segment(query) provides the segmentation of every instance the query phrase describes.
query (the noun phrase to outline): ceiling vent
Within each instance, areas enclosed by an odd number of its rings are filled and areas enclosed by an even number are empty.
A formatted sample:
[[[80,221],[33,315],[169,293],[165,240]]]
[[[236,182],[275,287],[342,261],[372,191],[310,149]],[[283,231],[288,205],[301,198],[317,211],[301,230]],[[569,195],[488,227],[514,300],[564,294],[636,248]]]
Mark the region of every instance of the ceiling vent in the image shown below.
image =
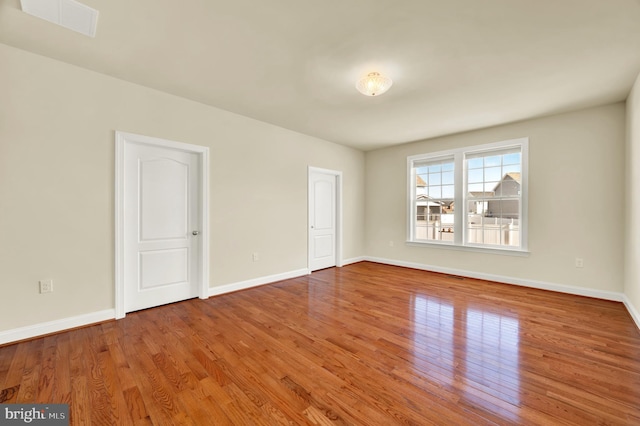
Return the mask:
[[[91,37],[95,37],[97,25],[98,11],[74,0],[21,0],[21,6],[23,11],[29,14]]]

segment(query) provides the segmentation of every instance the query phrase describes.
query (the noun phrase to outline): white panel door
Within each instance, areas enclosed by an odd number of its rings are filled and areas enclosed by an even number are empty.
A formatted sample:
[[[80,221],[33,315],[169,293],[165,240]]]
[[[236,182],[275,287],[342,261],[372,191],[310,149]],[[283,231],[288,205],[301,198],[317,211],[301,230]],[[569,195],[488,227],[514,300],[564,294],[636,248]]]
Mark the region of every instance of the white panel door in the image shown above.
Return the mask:
[[[125,145],[124,160],[124,210],[124,281],[125,313],[187,299],[198,296],[198,253],[199,223],[198,210],[199,178],[200,174],[198,156],[193,153],[165,147],[134,143],[129,143]]]
[[[310,229],[309,236],[310,240],[309,245],[309,259],[310,263],[309,267],[311,271],[336,266],[336,213],[337,209],[336,186],[337,177],[333,174],[318,172],[314,171],[310,173],[309,196],[309,223]]]

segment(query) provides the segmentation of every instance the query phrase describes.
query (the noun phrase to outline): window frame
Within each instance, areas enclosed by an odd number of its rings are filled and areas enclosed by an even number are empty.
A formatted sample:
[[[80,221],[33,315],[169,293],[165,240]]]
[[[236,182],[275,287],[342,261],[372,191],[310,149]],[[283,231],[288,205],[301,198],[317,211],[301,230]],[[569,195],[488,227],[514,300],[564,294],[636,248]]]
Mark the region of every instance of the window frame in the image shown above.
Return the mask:
[[[454,163],[454,184],[453,182],[454,190],[454,197],[443,197],[435,198],[434,201],[449,200],[453,199],[454,204],[456,200],[455,195],[455,187],[457,187],[456,176],[455,171],[456,167],[454,155],[439,155],[430,157],[427,161],[430,163],[447,162],[447,163],[451,162]],[[417,197],[414,191],[412,195],[413,199],[413,206],[414,212],[417,212]],[[443,240],[417,240],[421,242],[425,241],[437,243],[449,244],[451,243]],[[415,214],[412,216],[414,223],[411,229],[412,229],[414,240],[415,242],[415,233],[416,227],[415,223],[417,219]],[[413,182],[416,182],[417,180],[418,173],[415,173],[415,168],[414,166],[412,175],[413,177]],[[438,186],[443,187],[442,183],[434,186]],[[415,189],[416,185],[410,189],[412,190]],[[427,189],[431,186],[427,184]],[[426,174],[431,175],[431,173],[429,172]],[[455,229],[454,231],[454,237],[455,235]],[[454,223],[455,225],[455,218]]]
[[[407,156],[407,194],[408,198],[407,245],[428,246],[461,250],[487,252],[494,252],[519,255],[528,253],[528,149],[529,141],[528,137],[524,137],[497,142],[415,155]],[[519,225],[520,229],[520,246],[510,246],[479,243],[468,243],[467,238],[468,227],[466,214],[468,202],[467,184],[468,174],[466,156],[492,152],[516,147],[520,149],[521,156],[520,209]],[[419,240],[415,239],[416,227],[417,198],[416,193],[416,169],[415,164],[421,162],[437,161],[453,157],[454,162],[454,223],[454,230],[453,241],[431,240]]]

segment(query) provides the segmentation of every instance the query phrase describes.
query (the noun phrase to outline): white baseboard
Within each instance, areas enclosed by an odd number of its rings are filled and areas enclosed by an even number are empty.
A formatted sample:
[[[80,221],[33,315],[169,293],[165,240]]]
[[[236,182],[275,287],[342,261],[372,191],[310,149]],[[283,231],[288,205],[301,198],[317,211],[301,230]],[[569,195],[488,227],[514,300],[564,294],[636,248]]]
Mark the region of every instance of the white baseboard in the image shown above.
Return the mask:
[[[0,331],[0,344],[4,344],[32,338],[48,334],[97,323],[115,318],[115,309],[107,309],[109,310],[100,311],[62,319],[27,326],[5,331]]]
[[[545,282],[477,272],[404,261],[374,257],[364,256],[345,260],[341,263],[344,266],[362,261],[367,261],[428,271],[480,279],[521,286],[621,302],[625,305],[636,324],[640,330],[640,314],[631,303],[625,294]],[[101,311],[47,322],[0,332],[0,345],[27,339],[114,319],[116,313],[114,308]],[[259,286],[310,274],[308,267],[296,270],[248,280],[216,287],[209,288],[209,296],[215,296]]]
[[[624,294],[620,293],[572,286],[554,283],[497,275],[437,266],[375,257],[365,257],[368,261],[428,271],[461,276],[527,287],[564,293],[620,302],[624,301]]]
[[[0,331],[0,345],[19,341],[49,334],[59,332],[116,318],[116,312],[114,308],[106,310],[37,324],[4,331]],[[258,286],[310,274],[309,270],[305,268],[279,274],[272,275],[212,288],[209,289],[209,296],[213,296]]]
[[[298,277],[310,274],[309,268],[307,268],[266,276],[220,286],[209,288],[209,297],[246,289],[272,283],[279,281]]]
[[[367,260],[368,259],[364,256],[359,256],[361,257],[357,257],[348,259],[344,259],[341,264],[341,266],[346,266],[350,264],[356,263]]]
[[[631,316],[634,321],[639,329],[640,329],[640,313],[639,313],[625,294],[624,296],[623,294],[623,302]]]

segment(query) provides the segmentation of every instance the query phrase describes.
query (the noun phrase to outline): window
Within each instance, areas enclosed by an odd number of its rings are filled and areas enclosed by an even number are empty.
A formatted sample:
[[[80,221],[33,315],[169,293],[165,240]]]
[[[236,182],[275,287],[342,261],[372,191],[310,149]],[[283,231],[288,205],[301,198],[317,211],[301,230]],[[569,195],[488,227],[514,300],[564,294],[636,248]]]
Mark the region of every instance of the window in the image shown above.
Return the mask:
[[[456,150],[408,157],[410,213],[409,224],[409,242],[481,248],[491,248],[507,250],[526,251],[527,167],[528,138],[514,140]]]
[[[454,217],[453,212],[455,196],[454,173],[454,157],[449,157],[441,159],[414,163],[415,171],[415,237],[419,240],[453,241],[453,235]]]

